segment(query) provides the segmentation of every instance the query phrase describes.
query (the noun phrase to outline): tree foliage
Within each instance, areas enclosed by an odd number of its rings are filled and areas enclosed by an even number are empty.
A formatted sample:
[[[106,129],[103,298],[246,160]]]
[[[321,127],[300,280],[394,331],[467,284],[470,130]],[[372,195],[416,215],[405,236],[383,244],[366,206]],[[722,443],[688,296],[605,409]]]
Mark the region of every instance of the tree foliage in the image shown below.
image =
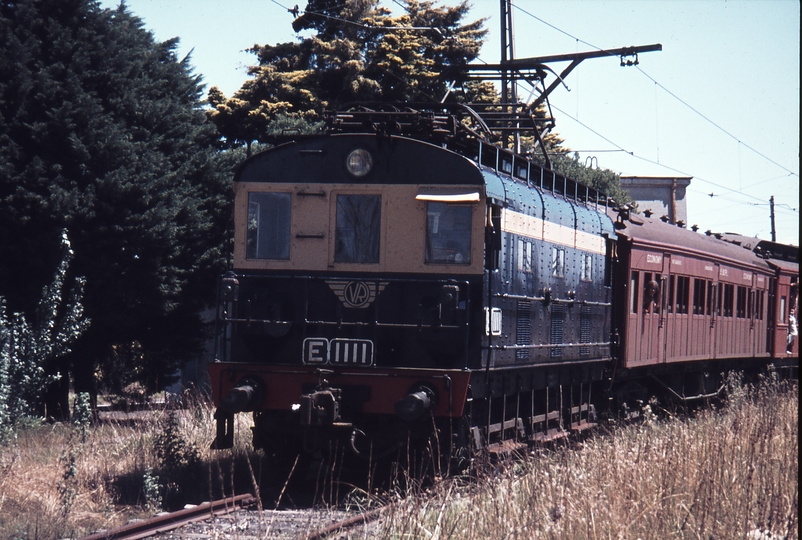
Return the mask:
[[[163,385],[178,363],[195,350],[202,336],[198,311],[209,298],[214,275],[220,270],[227,219],[227,175],[230,165],[216,147],[219,136],[202,111],[203,86],[186,59],[176,58],[176,39],[158,43],[124,4],[114,10],[101,9],[93,0],[22,0],[0,4],[0,171],[0,290],[16,311],[28,311],[35,303],[36,292],[55,263],[53,232],[69,228],[75,253],[72,270],[86,278],[85,309],[94,324],[76,344],[71,366],[81,390],[88,390],[97,367],[113,359],[112,346],[139,343],[144,348],[151,386]],[[66,375],[65,363],[56,369]]]
[[[462,23],[470,7],[466,0],[453,7],[439,6],[432,1],[404,0],[405,13],[393,15],[376,0],[310,0],[305,11],[292,24],[296,32],[309,31],[317,33],[298,41],[273,45],[255,45],[250,49],[259,62],[249,70],[250,77],[230,99],[215,87],[209,91],[209,101],[213,108],[209,115],[227,140],[235,145],[257,140],[264,141],[272,123],[281,115],[301,120],[316,120],[323,111],[356,101],[438,101],[446,95],[448,81],[441,75],[450,68],[468,63],[478,56],[484,35],[483,20]]]
[[[612,170],[589,167],[580,161],[579,153],[551,155],[552,166],[554,170],[567,177],[594,188],[612,198],[619,204],[631,202],[630,194],[620,186],[620,176]]]
[[[48,375],[46,368],[48,364],[68,353],[72,344],[88,328],[90,321],[84,317],[82,301],[85,281],[79,277],[69,289],[65,282],[73,253],[65,230],[62,236],[61,254],[62,259],[50,284],[44,288],[33,321],[29,323],[24,313],[7,313],[5,298],[0,297],[0,440],[20,420],[29,416],[41,415],[45,388],[52,381],[53,375]]]

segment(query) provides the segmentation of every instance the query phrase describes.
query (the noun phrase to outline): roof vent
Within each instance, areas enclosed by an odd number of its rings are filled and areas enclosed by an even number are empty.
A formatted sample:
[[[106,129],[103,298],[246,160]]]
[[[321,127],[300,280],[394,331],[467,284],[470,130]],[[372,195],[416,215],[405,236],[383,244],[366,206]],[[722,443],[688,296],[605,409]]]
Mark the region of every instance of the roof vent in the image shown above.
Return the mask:
[[[699,226],[695,224],[691,226],[691,228],[694,232],[698,232],[699,228]]]
[[[664,215],[660,217],[661,221],[666,222],[666,224],[669,220],[669,218],[667,214],[664,214]]]
[[[650,218],[653,214],[653,213],[650,209],[646,209],[643,213],[646,218]]]

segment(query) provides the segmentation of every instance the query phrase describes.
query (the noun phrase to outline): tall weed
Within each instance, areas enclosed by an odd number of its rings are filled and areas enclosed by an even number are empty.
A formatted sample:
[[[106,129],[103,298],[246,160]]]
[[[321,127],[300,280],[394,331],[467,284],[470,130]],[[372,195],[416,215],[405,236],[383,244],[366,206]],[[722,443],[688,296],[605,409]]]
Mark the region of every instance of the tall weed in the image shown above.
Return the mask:
[[[724,410],[706,409],[689,418],[667,421],[657,420],[621,427],[611,434],[595,436],[579,444],[551,451],[534,452],[525,462],[505,467],[493,467],[468,488],[446,482],[430,492],[427,497],[403,500],[392,510],[379,536],[386,538],[459,538],[465,540],[551,538],[590,539],[594,538],[651,539],[684,538],[747,538],[798,538],[798,393],[796,384],[769,378],[755,387],[746,387]]]

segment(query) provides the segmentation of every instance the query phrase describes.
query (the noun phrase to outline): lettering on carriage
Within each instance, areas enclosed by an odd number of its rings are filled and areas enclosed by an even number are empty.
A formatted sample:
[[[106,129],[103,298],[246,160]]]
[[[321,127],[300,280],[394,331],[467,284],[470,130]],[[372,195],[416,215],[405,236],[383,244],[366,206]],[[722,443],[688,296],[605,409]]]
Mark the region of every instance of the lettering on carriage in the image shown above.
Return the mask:
[[[672,265],[681,266],[682,266],[683,262],[681,259],[677,259],[675,258],[671,260]]]
[[[713,272],[714,270],[714,266],[705,264],[704,267],[705,271],[709,272]]]
[[[726,268],[720,268],[720,276],[728,276],[728,269]]]
[[[760,274],[757,278],[757,282],[760,284],[764,284],[765,283],[765,279],[764,276],[760,276]]]
[[[662,256],[660,255],[655,254],[647,253],[646,258],[646,262],[649,263],[657,264],[661,264],[662,260]]]
[[[746,281],[751,281],[752,277],[752,274],[748,272],[744,272],[743,275],[743,280]]]

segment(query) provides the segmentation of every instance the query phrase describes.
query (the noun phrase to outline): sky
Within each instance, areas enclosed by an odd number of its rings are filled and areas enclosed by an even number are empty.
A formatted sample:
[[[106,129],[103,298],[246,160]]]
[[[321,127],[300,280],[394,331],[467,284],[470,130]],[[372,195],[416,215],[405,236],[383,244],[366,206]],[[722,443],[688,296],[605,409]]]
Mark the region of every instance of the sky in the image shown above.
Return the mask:
[[[774,197],[777,242],[799,245],[800,2],[795,0],[513,0],[514,56],[522,58],[660,43],[663,51],[640,54],[638,66],[620,67],[618,58],[589,59],[582,62],[550,96],[557,132],[582,161],[628,176],[692,176],[686,199],[689,225],[698,224],[700,231],[732,232],[771,240],[770,197]],[[306,3],[290,0],[124,0],[130,11],[139,16],[158,41],[180,37],[179,56],[191,53],[190,61],[208,87],[217,86],[230,97],[247,78],[246,68],[257,60],[244,50],[254,45],[275,44],[299,39],[290,26],[294,17],[287,11],[297,3],[302,11]],[[500,60],[499,0],[473,0],[467,20],[486,18],[485,26],[489,31],[479,59],[492,64]],[[101,0],[102,7],[116,8],[120,0]],[[400,8],[390,0],[381,4],[397,12]],[[558,73],[568,64],[551,64]],[[455,4],[457,0],[442,0],[441,4]]]

